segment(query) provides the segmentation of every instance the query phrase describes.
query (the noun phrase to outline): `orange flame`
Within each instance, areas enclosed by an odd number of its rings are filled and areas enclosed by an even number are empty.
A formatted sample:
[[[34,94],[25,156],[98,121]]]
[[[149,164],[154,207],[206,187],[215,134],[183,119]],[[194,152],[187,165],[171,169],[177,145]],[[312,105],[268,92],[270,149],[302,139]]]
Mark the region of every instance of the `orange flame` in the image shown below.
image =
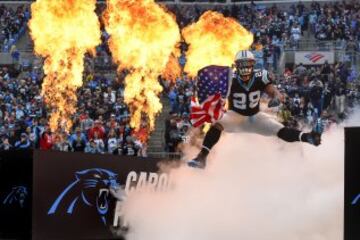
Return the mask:
[[[96,0],[38,0],[31,5],[32,17],[29,23],[30,33],[35,45],[35,53],[45,58],[44,65],[45,78],[42,87],[42,94],[46,103],[51,108],[50,125],[52,131],[56,131],[60,128],[69,131],[72,125],[71,118],[76,111],[76,101],[77,103],[76,91],[82,84],[82,73],[84,69],[84,53],[92,51],[101,42],[100,37],[100,25],[95,10],[96,4]]]
[[[189,44],[189,48],[187,52],[187,60],[184,71],[189,73],[191,76],[195,76],[200,69],[209,65],[219,65],[230,66],[234,61],[235,54],[240,50],[245,50],[249,48],[253,41],[253,35],[249,32],[234,19],[225,17],[219,13],[211,11],[206,11],[197,22],[190,25],[183,29],[182,34],[185,40]]]
[[[181,76],[181,74],[182,70],[179,62],[178,59],[180,56],[181,55],[180,52],[179,48],[177,48],[176,51],[171,54],[165,68],[162,73],[161,76],[167,80],[170,80],[174,82],[175,82],[177,78]]]
[[[158,76],[162,74],[167,64],[172,53],[176,52],[175,49],[177,44],[180,40],[180,33],[174,17],[163,8],[157,4],[152,0],[107,0],[107,9],[104,16],[104,20],[107,32],[110,34],[109,44],[114,60],[119,66],[119,70],[129,69],[130,73],[125,80],[125,102],[129,105],[132,115],[130,125],[138,130],[140,126],[142,115],[144,114],[148,117],[150,130],[154,128],[155,116],[161,111],[162,107],[158,94],[163,90],[158,81]]]

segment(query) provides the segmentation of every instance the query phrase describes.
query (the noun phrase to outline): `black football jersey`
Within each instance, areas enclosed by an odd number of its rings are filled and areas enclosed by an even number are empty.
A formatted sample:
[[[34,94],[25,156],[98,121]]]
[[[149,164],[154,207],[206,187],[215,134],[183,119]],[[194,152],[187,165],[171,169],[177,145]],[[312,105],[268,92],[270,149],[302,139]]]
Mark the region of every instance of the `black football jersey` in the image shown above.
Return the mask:
[[[246,83],[242,81],[239,76],[233,75],[229,96],[228,98],[229,102],[229,110],[232,110],[242,115],[246,116],[250,116],[254,115],[259,112],[260,98],[265,89],[267,85],[271,84],[272,82],[267,71],[265,70],[254,70],[253,78]]]

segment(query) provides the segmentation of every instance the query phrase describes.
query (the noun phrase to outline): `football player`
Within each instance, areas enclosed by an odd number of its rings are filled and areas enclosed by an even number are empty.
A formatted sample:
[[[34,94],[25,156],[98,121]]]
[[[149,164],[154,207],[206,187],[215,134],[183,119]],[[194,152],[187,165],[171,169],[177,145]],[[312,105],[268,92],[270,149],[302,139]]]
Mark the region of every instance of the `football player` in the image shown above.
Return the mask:
[[[256,133],[267,136],[276,136],[287,142],[298,142],[296,141],[306,142],[316,146],[320,145],[321,141],[321,133],[314,131],[305,133],[293,128],[286,127],[272,117],[260,111],[259,106],[262,93],[266,93],[271,98],[284,103],[285,98],[272,83],[269,73],[265,69],[254,70],[255,60],[254,55],[249,51],[244,50],[237,53],[235,59],[235,69],[231,81],[230,90],[228,96],[229,108],[222,118],[213,124],[204,137],[202,149],[196,158],[188,162],[188,165],[192,167],[204,168],[206,165],[206,160],[209,153],[215,144],[219,141],[222,131],[229,132],[247,132]]]

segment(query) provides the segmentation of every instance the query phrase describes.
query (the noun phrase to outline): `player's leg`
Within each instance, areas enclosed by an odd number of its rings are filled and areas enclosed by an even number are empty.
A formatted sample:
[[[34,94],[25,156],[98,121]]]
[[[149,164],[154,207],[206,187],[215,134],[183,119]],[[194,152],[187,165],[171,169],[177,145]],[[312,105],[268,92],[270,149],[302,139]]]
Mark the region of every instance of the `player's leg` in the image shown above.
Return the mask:
[[[306,133],[293,128],[286,127],[277,121],[272,117],[264,113],[260,112],[255,116],[254,125],[255,123],[254,130],[255,132],[259,132],[260,134],[269,136],[274,135],[287,142],[296,142],[300,141],[309,143],[316,146],[320,145],[321,141],[321,134],[314,131]]]
[[[206,165],[206,160],[209,153],[219,140],[221,136],[222,131],[231,132],[235,132],[240,130],[240,125],[244,122],[245,118],[233,111],[227,111],[224,115],[219,121],[212,125],[208,132],[207,132],[203,141],[203,145],[201,150],[199,154],[198,154],[196,158],[188,162],[188,165],[192,167],[204,168]]]
[[[272,116],[262,112],[260,112],[255,115],[250,117],[249,118],[247,122],[244,126],[245,127],[247,131],[260,134],[266,136],[272,136],[276,135],[279,130],[285,127],[284,126],[284,125],[279,122]]]
[[[201,150],[197,156],[192,160],[188,162],[188,165],[192,167],[204,168],[206,165],[206,160],[208,155],[212,148],[216,145],[220,138],[222,133],[223,129],[222,125],[219,123],[214,123],[216,124],[212,125],[206,134],[203,143]]]
[[[278,137],[283,140],[289,142],[298,142],[296,141],[306,142],[315,146],[319,146],[321,143],[321,134],[317,132],[313,131],[309,132],[302,132],[296,129],[284,127],[285,128],[280,129],[278,133],[277,134]]]

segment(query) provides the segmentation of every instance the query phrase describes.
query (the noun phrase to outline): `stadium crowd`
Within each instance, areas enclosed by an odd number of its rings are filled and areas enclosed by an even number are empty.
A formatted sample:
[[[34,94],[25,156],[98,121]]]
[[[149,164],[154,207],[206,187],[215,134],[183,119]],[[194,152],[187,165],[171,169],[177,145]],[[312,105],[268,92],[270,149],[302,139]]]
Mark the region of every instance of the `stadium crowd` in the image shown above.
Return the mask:
[[[10,76],[12,75],[7,68],[2,68],[0,72],[0,150],[37,148],[45,150],[78,151],[92,153],[107,153],[132,156],[145,155],[144,148],[146,141],[146,136],[143,131],[146,126],[135,133],[129,125],[129,110],[123,99],[124,87],[119,81],[114,81],[102,74],[95,74],[90,70],[86,70],[86,84],[78,92],[78,109],[72,120],[74,125],[70,133],[63,132],[57,133],[53,133],[50,128],[47,121],[49,113],[40,94],[40,88],[43,77],[41,71],[35,68],[30,72],[21,76]]]
[[[22,5],[15,8],[5,6],[3,3],[0,7],[0,49],[6,51],[10,50],[11,45],[16,41],[22,28],[24,28],[30,16],[29,8]]]
[[[308,13],[309,22],[312,31],[315,35],[317,39],[322,40],[346,40],[351,42],[354,41],[358,41],[360,38],[359,30],[360,28],[360,3],[357,1],[352,1],[347,4],[339,2],[332,4],[325,4],[324,6],[320,6],[320,4],[313,3],[312,8]],[[357,51],[360,46],[356,46]]]
[[[279,110],[279,114],[282,120],[285,125],[291,124],[295,124],[295,126],[307,124],[307,125],[314,126],[318,117],[322,118],[324,126],[328,127],[333,123],[337,123],[344,120],[351,110],[360,99],[360,84],[358,83],[359,77],[358,72],[354,69],[341,62],[333,65],[327,63],[317,66],[307,67],[301,64],[295,67],[292,72],[290,69],[285,71],[284,76],[277,81],[279,89],[283,91],[287,96],[286,104]]]
[[[351,108],[359,98],[358,72],[353,68],[345,63],[327,64],[309,67],[301,64],[281,72],[278,68],[281,54],[285,46],[297,49],[305,31],[313,35],[318,40],[337,40],[342,48],[346,50],[359,51],[360,3],[356,2],[321,4],[314,2],[307,8],[300,2],[291,6],[286,12],[274,5],[266,8],[259,5],[226,6],[178,5],[170,5],[169,9],[175,13],[178,23],[181,28],[197,20],[205,10],[215,10],[238,19],[241,24],[254,33],[255,39],[252,49],[257,61],[257,67],[264,67],[270,71],[277,72],[275,82],[287,96],[286,105],[275,109],[285,125],[312,126],[320,115],[328,127],[331,122],[338,122],[345,118]],[[65,151],[79,151],[93,153],[105,153],[146,156],[146,122],[142,123],[142,128],[136,132],[129,126],[130,112],[124,101],[124,85],[122,81],[126,72],[115,77],[102,73],[112,69],[111,55],[106,43],[97,47],[97,58],[86,57],[85,84],[78,92],[78,110],[73,119],[74,125],[70,133],[63,132],[58,134],[52,133],[47,122],[48,112],[40,94],[40,90],[43,76],[39,68],[33,67],[30,72],[14,74],[7,68],[0,68],[0,150],[30,148],[51,149]],[[165,94],[170,102],[171,110],[165,125],[165,151],[178,152],[180,143],[187,140],[186,134],[191,126],[190,121],[190,101],[195,89],[195,80],[184,74],[174,83],[161,79]],[[29,9],[20,7],[16,10],[10,10],[0,5],[0,16],[2,31],[0,35],[0,45],[8,42],[24,23]],[[179,60],[181,66],[186,63],[185,53],[187,45],[183,42],[181,48],[183,54]],[[106,42],[108,35],[102,26],[102,39]],[[102,72],[95,71],[96,66],[101,67]],[[99,15],[104,8],[98,8]]]

